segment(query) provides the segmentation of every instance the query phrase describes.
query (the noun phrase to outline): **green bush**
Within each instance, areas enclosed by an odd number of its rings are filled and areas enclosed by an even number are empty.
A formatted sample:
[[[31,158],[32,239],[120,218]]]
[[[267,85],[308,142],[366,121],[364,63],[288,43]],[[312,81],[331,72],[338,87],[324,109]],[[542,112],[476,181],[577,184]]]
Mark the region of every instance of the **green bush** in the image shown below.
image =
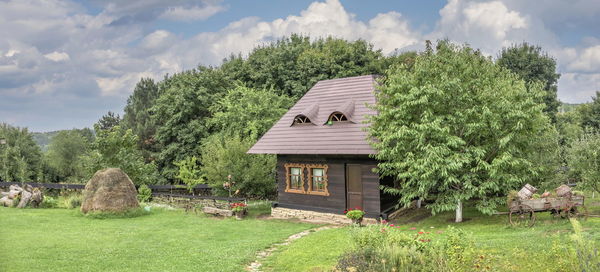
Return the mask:
[[[80,208],[82,203],[82,195],[78,194],[72,194],[64,198],[63,203],[65,207],[71,209]]]
[[[137,194],[138,201],[143,202],[149,202],[151,199],[152,195],[152,191],[145,183],[138,188],[138,196]]]
[[[421,231],[410,232],[398,229],[391,225],[370,225],[362,228],[357,227],[351,228],[351,234],[353,245],[352,249],[344,254],[338,261],[336,269],[340,271],[472,271],[486,268],[488,262],[484,256],[476,253],[470,235],[459,229],[449,227],[444,235],[437,234]]]
[[[574,246],[580,271],[600,271],[600,256],[598,250],[598,248],[593,239],[584,236],[581,224],[575,219],[570,219],[574,232],[571,236],[571,240],[574,242]]]
[[[40,204],[40,208],[54,208],[58,207],[58,201],[56,198],[49,196],[44,196],[42,203]]]

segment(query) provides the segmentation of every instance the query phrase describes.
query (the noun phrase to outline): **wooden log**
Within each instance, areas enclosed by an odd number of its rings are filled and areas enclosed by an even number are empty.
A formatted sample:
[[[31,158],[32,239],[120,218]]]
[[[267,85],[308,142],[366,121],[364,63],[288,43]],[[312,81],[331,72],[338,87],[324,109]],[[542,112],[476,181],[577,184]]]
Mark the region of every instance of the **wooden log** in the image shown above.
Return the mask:
[[[0,205],[7,207],[12,207],[13,203],[13,199],[12,199],[7,196],[3,196],[5,197],[0,198]]]
[[[518,197],[522,200],[530,199],[532,196],[537,190],[538,189],[529,184],[527,184],[517,193]]]
[[[233,212],[230,210],[222,209],[211,207],[203,207],[202,210],[204,213],[209,214],[213,214],[213,215],[229,217],[233,216]]]
[[[17,208],[25,208],[29,203],[31,199],[33,194],[30,192],[25,190],[21,192],[21,198],[19,203],[17,206]]]

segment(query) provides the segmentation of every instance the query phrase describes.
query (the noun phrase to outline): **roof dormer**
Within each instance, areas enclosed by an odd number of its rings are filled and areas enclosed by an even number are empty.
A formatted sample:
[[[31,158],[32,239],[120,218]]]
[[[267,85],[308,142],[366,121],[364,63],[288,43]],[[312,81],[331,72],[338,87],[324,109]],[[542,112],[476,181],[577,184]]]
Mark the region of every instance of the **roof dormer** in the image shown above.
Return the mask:
[[[329,116],[326,123],[327,125],[331,125],[335,123],[342,122],[348,122],[355,123],[353,119],[352,118],[354,110],[354,104],[355,104],[353,100],[349,100],[334,109],[334,110]]]
[[[317,125],[317,117],[319,108],[318,104],[312,104],[312,105],[303,110],[302,112],[295,116],[292,125],[310,124]]]

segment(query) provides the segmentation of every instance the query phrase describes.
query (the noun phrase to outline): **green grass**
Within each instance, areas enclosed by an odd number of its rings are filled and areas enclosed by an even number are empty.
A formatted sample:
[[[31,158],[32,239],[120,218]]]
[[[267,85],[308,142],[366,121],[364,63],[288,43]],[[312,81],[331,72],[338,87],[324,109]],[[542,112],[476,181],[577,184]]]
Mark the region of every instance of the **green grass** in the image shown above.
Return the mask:
[[[454,212],[447,212],[415,222],[416,218],[422,218],[423,211],[411,214],[394,222],[401,230],[415,233],[421,230],[434,233],[443,232],[449,225],[464,229],[471,234],[477,250],[486,256],[494,271],[564,271],[560,267],[566,249],[564,247],[573,244],[569,237],[572,232],[572,227],[567,219],[555,219],[548,213],[536,213],[537,223],[531,228],[508,226],[508,215],[498,215],[490,216],[482,215],[472,208],[466,208],[464,216],[466,221],[462,223],[453,223]],[[265,260],[266,271],[330,271],[335,265],[339,256],[346,250],[350,249],[350,236],[349,227],[339,229],[323,231],[303,238],[276,252]],[[588,237],[600,245],[600,218],[590,218],[581,222]],[[592,211],[598,215],[598,207],[593,207]]]
[[[0,230],[0,271],[195,271],[243,271],[246,264],[253,260],[257,252],[285,239],[292,234],[314,227],[314,225],[275,220],[248,219],[239,221],[232,218],[224,219],[199,216],[178,211],[166,211],[154,209],[150,215],[128,218],[97,219],[81,216],[76,209],[26,209],[0,208],[0,220],[3,226]]]
[[[264,271],[285,271],[289,272],[318,271],[330,271],[331,267],[335,266],[337,259],[349,246],[348,231],[345,227],[336,229],[328,229],[313,233],[279,249],[280,251],[266,260],[263,264]]]

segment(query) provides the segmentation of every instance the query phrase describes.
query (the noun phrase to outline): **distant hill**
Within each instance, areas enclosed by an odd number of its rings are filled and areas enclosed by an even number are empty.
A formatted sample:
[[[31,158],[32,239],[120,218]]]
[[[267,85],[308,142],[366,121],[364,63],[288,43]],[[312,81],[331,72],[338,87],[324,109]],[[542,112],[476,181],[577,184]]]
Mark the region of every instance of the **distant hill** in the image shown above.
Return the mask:
[[[42,150],[44,152],[48,151],[48,146],[52,138],[53,137],[61,131],[53,131],[49,132],[32,132],[34,140]]]

